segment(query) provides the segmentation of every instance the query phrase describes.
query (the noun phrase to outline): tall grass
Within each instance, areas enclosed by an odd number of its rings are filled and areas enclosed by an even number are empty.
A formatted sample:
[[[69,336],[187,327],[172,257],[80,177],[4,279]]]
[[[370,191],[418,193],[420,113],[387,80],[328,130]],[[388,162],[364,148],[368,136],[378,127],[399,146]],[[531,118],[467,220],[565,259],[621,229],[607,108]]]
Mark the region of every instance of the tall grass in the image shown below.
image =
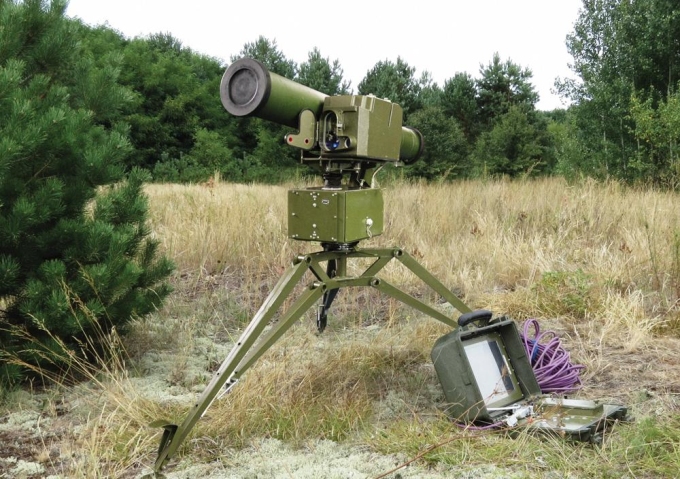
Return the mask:
[[[589,366],[585,381],[595,385],[583,393],[605,391],[608,396],[631,402],[643,416],[650,409],[663,410],[677,422],[670,400],[660,402],[646,393],[617,361],[635,354],[648,360],[658,356],[674,363],[657,341],[674,341],[680,331],[680,196],[671,192],[631,189],[616,183],[583,182],[576,184],[551,178],[528,181],[469,181],[437,184],[397,181],[385,190],[385,234],[362,243],[363,247],[402,246],[473,308],[482,307],[520,319],[537,316],[564,333],[573,358]],[[627,429],[598,451],[528,437],[464,436],[436,408],[444,400],[429,359],[429,349],[446,328],[371,290],[343,290],[332,308],[328,331],[317,336],[310,315],[289,333],[251,369],[230,394],[213,405],[180,452],[213,460],[231,447],[242,447],[255,437],[275,437],[298,444],[320,438],[361,442],[380,452],[402,452],[432,462],[494,465],[531,475],[554,469],[566,476],[593,475],[605,463],[602,476],[641,471],[656,459],[659,476],[680,466],[677,454],[662,446],[644,449],[644,445],[671,442],[675,433],[653,418]],[[135,322],[125,342],[130,358],[103,372],[89,369],[90,386],[98,396],[80,396],[87,412],[68,446],[78,451],[65,472],[86,477],[125,477],[152,463],[156,436],[142,424],[158,415],[179,421],[189,403],[142,391],[137,380],[169,356],[174,364],[163,373],[166,385],[194,396],[223,357],[219,344],[229,344],[249,320],[295,255],[318,250],[320,245],[290,241],[286,235],[286,186],[236,185],[217,181],[202,185],[148,185],[152,230],[177,266],[176,291],[161,312]],[[413,276],[394,264],[384,271],[388,281],[432,302],[439,301]]]
[[[556,177],[524,182],[496,181],[471,181],[436,184],[398,182],[385,191],[385,234],[365,242],[361,246],[399,246],[415,255],[437,277],[475,306],[496,306],[520,316],[563,314],[567,316],[588,317],[604,313],[607,303],[622,297],[641,304],[647,317],[667,323],[676,323],[680,288],[680,211],[677,193],[626,188],[617,183],[599,183],[592,181],[571,185]],[[152,185],[146,189],[152,200],[152,223],[168,254],[176,261],[181,271],[196,275],[233,274],[247,286],[262,287],[261,281],[271,284],[297,253],[318,250],[318,245],[292,241],[286,237],[286,186],[214,184],[207,186]],[[391,280],[410,288],[419,288],[417,280],[394,268],[387,270]],[[582,299],[581,304],[558,304],[565,294]],[[551,286],[551,275],[563,278]]]

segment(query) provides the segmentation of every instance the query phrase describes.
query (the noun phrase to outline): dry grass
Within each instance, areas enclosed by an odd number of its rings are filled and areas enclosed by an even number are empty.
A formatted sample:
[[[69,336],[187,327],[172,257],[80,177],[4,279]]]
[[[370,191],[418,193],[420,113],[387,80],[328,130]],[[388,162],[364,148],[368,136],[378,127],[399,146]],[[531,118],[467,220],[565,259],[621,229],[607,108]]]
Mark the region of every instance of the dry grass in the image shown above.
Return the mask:
[[[642,306],[646,330],[650,321],[664,323],[673,330],[677,315],[680,292],[680,211],[677,193],[632,190],[615,183],[602,184],[591,181],[572,186],[559,179],[545,179],[528,182],[464,182],[449,184],[398,183],[385,190],[386,233],[364,245],[404,247],[446,284],[475,306],[494,306],[497,311],[508,311],[517,317],[562,315],[589,318],[606,315],[612,305],[628,310],[627,318]],[[286,237],[286,186],[216,184],[206,186],[151,185],[147,190],[152,200],[152,224],[169,255],[176,261],[181,271],[198,278],[202,275],[235,275],[242,294],[252,296],[253,308],[258,306],[267,287],[276,279],[295,254],[319,249],[313,244],[293,242]],[[390,280],[409,288],[419,288],[417,280],[394,267],[388,270]],[[630,299],[636,307],[617,305]],[[575,301],[563,304],[565,295]],[[552,282],[545,275],[558,275]]]
[[[616,183],[587,182],[571,185],[557,178],[523,182],[477,181],[430,185],[398,181],[385,190],[386,232],[363,246],[401,246],[473,307],[486,308],[520,319],[536,317],[562,334],[574,358],[588,366],[584,396],[610,398],[627,404],[643,418],[656,410],[673,416],[674,395],[680,391],[675,354],[680,325],[680,198],[676,193],[624,188]],[[309,315],[255,365],[233,392],[214,404],[181,451],[208,461],[257,437],[277,437],[298,445],[315,438],[358,441],[382,452],[400,452],[415,456],[438,441],[443,445],[422,457],[426,461],[495,466],[533,475],[552,469],[574,477],[630,474],[645,478],[644,468],[656,460],[655,478],[680,467],[675,448],[642,449],[645,444],[672,442],[677,434],[652,419],[618,433],[600,451],[527,437],[511,440],[503,436],[463,437],[436,409],[443,399],[429,360],[429,348],[447,328],[369,290],[343,290],[333,307],[327,332],[318,336]],[[222,357],[215,344],[228,344],[250,318],[295,254],[317,250],[319,246],[286,239],[286,186],[238,185],[214,182],[206,186],[148,185],[152,226],[165,251],[177,263],[176,292],[162,312],[137,322],[126,344],[142,378],[167,354],[174,357],[175,365],[162,371],[165,384],[191,396],[201,389]],[[78,432],[65,436],[63,446],[77,453],[62,470],[83,477],[131,476],[152,463],[157,437],[142,425],[159,414],[178,421],[187,409],[186,402],[141,392],[128,364],[103,375],[93,374],[90,386],[98,396],[78,395],[90,413],[81,417]],[[396,266],[385,269],[387,280],[412,292],[436,300],[414,277]],[[190,372],[194,361],[199,372]]]

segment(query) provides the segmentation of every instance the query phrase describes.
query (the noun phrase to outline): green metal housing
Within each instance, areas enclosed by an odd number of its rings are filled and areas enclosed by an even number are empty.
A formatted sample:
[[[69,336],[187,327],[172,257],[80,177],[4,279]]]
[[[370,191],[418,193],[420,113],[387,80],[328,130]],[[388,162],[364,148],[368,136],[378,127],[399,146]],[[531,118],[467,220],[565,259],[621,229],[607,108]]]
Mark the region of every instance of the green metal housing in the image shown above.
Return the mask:
[[[381,189],[348,189],[344,187],[338,190],[329,190],[321,188],[293,189],[288,191],[288,237],[298,240],[345,244],[352,243],[378,235],[383,232],[384,203]]]
[[[422,136],[414,129],[402,126],[402,110],[398,105],[370,96],[347,95],[331,97],[270,72],[257,60],[242,59],[233,63],[225,72],[220,88],[221,101],[228,112],[239,117],[253,116],[298,129],[297,133],[285,136],[287,144],[299,148],[305,161],[316,161],[324,180],[324,187],[291,190],[288,194],[289,235],[292,239],[321,242],[323,251],[297,256],[283,274],[181,423],[165,419],[154,421],[153,426],[164,428],[154,468],[156,475],[168,464],[212,402],[235,385],[246,371],[289,329],[317,303],[317,328],[320,333],[326,327],[327,313],[340,289],[358,287],[371,288],[389,296],[452,328],[456,327],[455,321],[447,314],[394,286],[378,275],[389,263],[398,262],[461,313],[470,313],[471,309],[412,257],[400,248],[368,249],[358,248],[358,242],[383,233],[383,199],[381,190],[373,187],[373,175],[379,163],[401,161],[405,163],[417,160],[423,148]],[[306,275],[310,281],[305,287],[300,287]]]
[[[510,320],[503,320],[489,325],[471,329],[458,328],[437,340],[432,350],[431,357],[444,392],[447,403],[447,413],[458,421],[469,422],[477,421],[494,423],[497,418],[508,413],[500,408],[531,397],[540,395],[541,391],[514,322]],[[507,370],[502,371],[506,376],[502,379],[507,382],[507,395],[490,398],[488,392],[482,391],[479,382],[484,379],[475,374],[475,357],[470,352],[470,347],[478,344],[482,340],[498,343],[499,351],[507,360]]]
[[[328,154],[340,157],[363,158],[390,161],[397,161],[400,157],[403,111],[399,105],[371,96],[352,96],[327,97],[324,104],[320,125],[319,139],[323,157]],[[329,147],[324,140],[329,137],[345,139],[335,148]]]
[[[222,78],[220,88],[220,96],[223,105],[228,112],[236,116],[254,116],[269,121],[294,128],[298,127],[298,117],[303,110],[311,110],[316,117],[321,113],[326,95],[322,93],[281,76],[270,72],[261,62],[253,59],[243,58],[233,63],[225,72]]]

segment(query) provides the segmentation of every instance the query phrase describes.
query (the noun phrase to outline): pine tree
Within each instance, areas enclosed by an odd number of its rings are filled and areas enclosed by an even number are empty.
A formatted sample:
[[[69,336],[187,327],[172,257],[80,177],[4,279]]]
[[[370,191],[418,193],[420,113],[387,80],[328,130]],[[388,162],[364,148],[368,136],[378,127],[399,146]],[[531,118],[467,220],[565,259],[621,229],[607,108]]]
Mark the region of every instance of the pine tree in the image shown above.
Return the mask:
[[[170,290],[165,280],[173,268],[169,260],[159,255],[147,225],[147,201],[141,189],[146,175],[137,169],[125,176],[121,163],[131,150],[126,127],[116,122],[131,93],[116,83],[118,71],[114,55],[103,68],[95,68],[93,58],[79,50],[76,21],[65,18],[66,1],[4,0],[0,2],[0,350],[0,380],[16,380],[19,372],[8,357],[41,367],[58,362],[64,348],[87,344],[97,347],[95,332],[122,329],[131,318],[155,310]]]

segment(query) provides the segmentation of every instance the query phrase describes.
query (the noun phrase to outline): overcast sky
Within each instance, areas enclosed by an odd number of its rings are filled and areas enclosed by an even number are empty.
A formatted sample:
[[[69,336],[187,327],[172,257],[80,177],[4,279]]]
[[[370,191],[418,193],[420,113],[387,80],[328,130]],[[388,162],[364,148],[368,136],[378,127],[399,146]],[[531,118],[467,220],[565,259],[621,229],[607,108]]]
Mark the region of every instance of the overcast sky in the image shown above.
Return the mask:
[[[231,56],[239,53],[245,43],[254,41],[261,35],[276,41],[281,52],[299,64],[306,61],[309,52],[316,46],[324,57],[341,62],[345,79],[351,80],[353,89],[379,60],[396,61],[398,55],[419,73],[428,70],[440,86],[457,72],[467,72],[477,79],[481,64],[488,64],[496,51],[504,61],[508,59],[533,71],[533,83],[540,96],[539,109],[548,110],[563,106],[559,97],[550,93],[556,77],[574,76],[567,66],[572,60],[566,49],[565,37],[573,28],[582,0],[443,0],[393,1],[349,0],[334,2],[314,0],[281,1],[265,0],[199,0],[183,1],[158,0],[70,0],[67,14],[92,25],[107,24],[129,38],[167,31],[193,50],[228,62]]]

